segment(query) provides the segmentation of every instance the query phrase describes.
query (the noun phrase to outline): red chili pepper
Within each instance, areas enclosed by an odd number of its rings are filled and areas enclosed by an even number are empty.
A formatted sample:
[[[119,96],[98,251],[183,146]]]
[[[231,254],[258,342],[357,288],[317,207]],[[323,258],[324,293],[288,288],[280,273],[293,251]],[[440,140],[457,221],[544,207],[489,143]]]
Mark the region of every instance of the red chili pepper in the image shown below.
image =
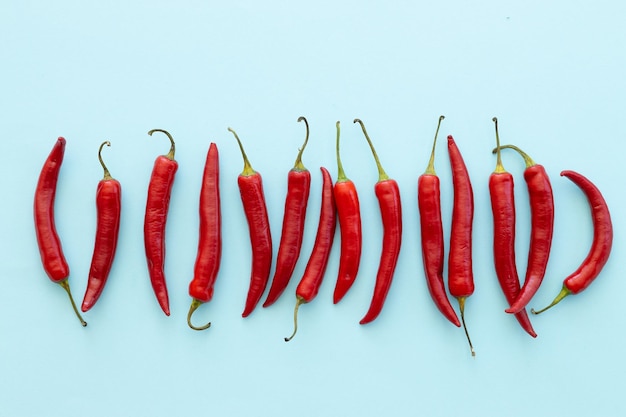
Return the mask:
[[[164,133],[169,138],[171,145],[169,152],[165,155],[158,156],[155,161],[148,189],[146,209],[144,223],[144,238],[147,261],[150,278],[153,289],[160,306],[166,315],[170,315],[168,294],[164,269],[165,253],[165,231],[171,192],[178,164],[174,159],[175,151],[175,144],[173,138],[167,131],[160,129],[153,129],[148,132],[151,137],[154,132]]]
[[[392,282],[401,246],[402,234],[402,213],[399,187],[396,181],[388,176],[382,167],[377,154],[363,123],[360,119],[355,119],[353,123],[359,123],[370,147],[378,169],[379,175],[378,181],[375,185],[375,193],[378,200],[383,224],[383,240],[380,261],[373,295],[369,309],[359,324],[367,324],[376,319],[382,310],[387,295]]]
[[[92,308],[100,297],[106,283],[115,255],[118,237],[121,213],[121,184],[116,179],[112,178],[100,155],[104,145],[110,146],[110,142],[106,141],[99,146],[98,157],[104,171],[104,178],[98,182],[96,196],[97,218],[96,236],[87,287],[82,304],[81,309],[84,313]]]
[[[457,298],[460,310],[461,320],[469,345],[472,356],[475,354],[465,321],[464,312],[466,299],[474,293],[474,285],[472,263],[472,233],[474,208],[473,191],[468,172],[461,154],[452,136],[450,134],[447,138],[449,156],[452,173],[454,195],[450,237],[450,246],[448,264],[448,283],[450,294]]]
[[[213,296],[214,286],[220,266],[222,249],[221,232],[221,209],[219,185],[219,155],[216,143],[211,143],[207,155],[204,170],[199,202],[199,233],[198,250],[194,268],[194,276],[189,285],[189,295],[193,298],[187,317],[187,322],[190,328],[196,330],[203,330],[210,327],[211,322],[199,327],[192,325],[191,317],[195,310],[202,304],[210,301]]]
[[[360,262],[362,243],[362,236],[360,210],[360,206],[357,192],[354,183],[346,177],[341,161],[339,149],[340,129],[340,123],[339,120],[336,124],[337,133],[336,148],[338,171],[338,177],[334,187],[334,194],[337,210],[340,229],[341,241],[340,261],[337,281],[333,296],[333,302],[336,304],[343,298],[354,282],[357,275]]]
[[[496,273],[501,287],[509,305],[513,303],[520,291],[520,284],[515,262],[515,219],[514,186],[513,176],[504,169],[501,160],[497,118],[493,117],[495,125],[497,146],[497,163],[494,171],[489,178],[489,186],[494,222],[494,260]],[[525,309],[514,314],[522,328],[534,338],[536,335]]]
[[[36,236],[42,262],[45,271],[51,281],[60,285],[67,293],[73,308],[82,325],[88,325],[82,318],[76,306],[72,296],[68,280],[70,271],[62,249],[62,245],[55,227],[54,206],[58,178],[64,155],[66,141],[63,137],[59,137],[42,168],[35,191],[34,204],[34,217]]]
[[[255,308],[266,288],[271,267],[272,255],[272,244],[269,220],[265,200],[261,175],[252,168],[239,138],[234,130],[227,128],[234,135],[240,147],[244,163],[244,169],[238,177],[238,184],[240,191],[242,203],[249,227],[252,255],[252,261],[250,285],[244,310],[242,316],[247,317]]]
[[[554,306],[567,296],[571,294],[578,294],[588,287],[599,274],[608,260],[612,248],[613,230],[611,218],[607,203],[596,185],[579,173],[566,169],[559,174],[568,178],[581,189],[587,198],[590,206],[594,232],[592,244],[588,255],[579,267],[564,280],[563,287],[561,291],[550,305],[539,311],[530,310],[534,314],[538,314]]]
[[[269,293],[263,305],[264,308],[272,305],[280,296],[288,285],[296,265],[301,249],[304,231],[305,219],[311,180],[311,175],[302,162],[302,154],[308,142],[309,134],[309,127],[306,118],[300,117],[297,122],[304,121],[306,126],[306,135],[304,143],[300,149],[293,168],[288,172],[288,187],[285,204],[281,238],[277,258],[276,267]]]
[[[326,168],[321,167],[323,182],[319,222],[314,246],[302,277],[296,291],[296,305],[294,311],[294,330],[292,335],[284,339],[286,342],[291,340],[295,335],[297,331],[297,320],[298,310],[301,304],[308,303],[312,301],[318,293],[321,284],[325,273],[334,238],[337,220],[335,203],[333,195],[333,185],[331,176]]]
[[[421,238],[423,261],[428,289],[435,304],[442,314],[457,327],[461,325],[447,297],[443,280],[444,245],[440,199],[440,181],[434,169],[434,161],[436,142],[439,128],[444,116],[440,116],[433,143],[430,159],[426,171],[418,179],[418,205],[420,214]]]
[[[537,291],[545,275],[550,253],[552,240],[554,219],[554,205],[552,188],[546,171],[544,167],[535,163],[525,152],[513,145],[503,145],[499,149],[510,148],[518,152],[524,159],[526,166],[524,176],[527,186],[531,211],[531,233],[527,269],[524,283],[518,296],[509,308],[504,311],[508,313],[516,313],[525,308]]]

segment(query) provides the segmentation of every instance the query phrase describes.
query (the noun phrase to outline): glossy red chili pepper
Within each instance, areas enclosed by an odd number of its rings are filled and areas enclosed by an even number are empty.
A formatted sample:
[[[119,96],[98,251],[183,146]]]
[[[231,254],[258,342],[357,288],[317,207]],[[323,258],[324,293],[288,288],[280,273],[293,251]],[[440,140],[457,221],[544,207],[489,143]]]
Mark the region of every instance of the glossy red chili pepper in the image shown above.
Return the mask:
[[[372,152],[379,172],[379,178],[375,186],[375,193],[378,200],[383,226],[383,240],[379,266],[373,295],[369,309],[359,324],[367,324],[376,319],[382,310],[387,295],[392,282],[401,246],[402,236],[402,211],[399,187],[396,181],[388,176],[382,167],[377,154],[363,123],[360,119],[355,119],[353,123],[359,123]]]
[[[261,175],[252,168],[239,138],[234,130],[227,128],[234,135],[240,147],[244,163],[244,169],[238,177],[238,184],[240,191],[242,203],[249,227],[252,255],[252,261],[250,285],[242,317],[247,317],[255,308],[267,286],[272,260],[272,244],[269,220],[265,200]]]
[[[198,250],[194,268],[194,276],[189,285],[189,294],[193,299],[188,313],[187,320],[189,327],[195,330],[203,330],[210,327],[210,322],[202,326],[194,326],[191,322],[191,317],[195,310],[202,304],[210,301],[213,297],[214,287],[220,266],[222,249],[221,230],[221,210],[219,180],[219,155],[216,143],[211,143],[208,150],[205,163],[199,201],[199,231]]]
[[[346,177],[341,161],[339,149],[340,129],[340,124],[339,120],[336,124],[337,133],[336,148],[338,171],[338,177],[334,187],[334,196],[337,209],[341,240],[340,261],[337,281],[333,296],[333,302],[336,304],[342,299],[355,281],[358,271],[360,262],[362,245],[362,232],[361,225],[360,206],[357,192],[354,183]]]
[[[294,330],[292,335],[284,339],[286,342],[291,340],[295,335],[297,331],[297,325],[298,309],[302,304],[311,302],[317,295],[325,273],[334,238],[337,220],[335,203],[333,193],[333,185],[331,176],[326,168],[321,167],[323,181],[320,214],[317,232],[314,246],[302,277],[296,290],[296,305],[294,311]]]
[[[531,310],[533,314],[538,314],[554,306],[567,296],[571,294],[578,294],[588,287],[600,273],[608,260],[611,252],[613,239],[613,230],[611,218],[607,203],[597,186],[581,174],[570,170],[564,170],[560,175],[568,178],[582,190],[586,197],[590,206],[594,232],[592,244],[589,252],[585,259],[577,269],[565,279],[561,291],[550,305],[543,309],[538,311]]]
[[[469,345],[472,356],[475,354],[465,321],[464,314],[466,299],[474,293],[474,284],[472,262],[472,236],[474,205],[472,184],[467,169],[461,154],[452,136],[450,134],[447,138],[449,156],[452,173],[453,189],[454,194],[450,238],[450,246],[448,262],[448,285],[450,294],[458,300],[460,310],[461,320]]]
[[[544,167],[535,163],[525,152],[513,145],[502,145],[500,149],[510,148],[518,152],[524,159],[526,166],[524,177],[527,184],[531,214],[531,233],[527,267],[524,283],[516,299],[506,311],[508,313],[515,313],[525,308],[537,291],[545,275],[551,249],[554,219],[554,204],[551,183]]]
[[[42,262],[44,270],[52,282],[57,283],[67,292],[73,308],[82,325],[88,325],[82,318],[76,306],[72,296],[68,280],[70,272],[55,225],[54,207],[58,177],[63,160],[66,142],[63,137],[59,137],[42,168],[35,191],[34,202],[34,217],[36,236]]]
[[[434,169],[434,161],[436,142],[439,129],[444,116],[440,116],[433,143],[430,159],[426,171],[418,179],[418,204],[420,215],[422,255],[428,289],[435,304],[442,314],[457,327],[461,325],[447,297],[443,280],[444,245],[440,198],[440,181]]]
[[[306,126],[306,135],[304,143],[300,149],[293,168],[288,172],[288,186],[285,204],[281,238],[277,258],[276,267],[268,295],[262,307],[268,307],[278,299],[288,285],[300,254],[304,231],[305,219],[311,180],[311,175],[302,162],[302,154],[308,142],[309,132],[308,122],[305,117],[300,117],[298,121],[304,121]]]
[[[121,214],[121,184],[115,179],[111,177],[110,173],[102,159],[101,154],[104,145],[110,146],[110,142],[106,141],[99,146],[98,157],[104,171],[104,178],[97,184],[96,198],[97,216],[96,235],[87,286],[81,308],[84,313],[92,308],[100,297],[108,278],[115,255],[117,244]]]
[[[175,144],[173,138],[167,131],[160,129],[153,129],[147,133],[152,136],[154,132],[164,133],[169,138],[171,145],[169,152],[165,155],[158,156],[155,161],[148,189],[144,226],[144,239],[146,256],[151,283],[158,302],[164,313],[169,317],[170,313],[168,294],[164,269],[165,253],[165,236],[166,224],[172,187],[179,164],[174,160],[175,150]]]
[[[520,284],[515,261],[515,219],[514,186],[513,176],[504,169],[501,160],[497,118],[493,117],[495,125],[497,146],[497,163],[494,171],[489,178],[489,186],[494,223],[494,264],[499,283],[507,301],[511,305],[520,292]],[[534,338],[536,335],[525,309],[514,314],[522,328]]]

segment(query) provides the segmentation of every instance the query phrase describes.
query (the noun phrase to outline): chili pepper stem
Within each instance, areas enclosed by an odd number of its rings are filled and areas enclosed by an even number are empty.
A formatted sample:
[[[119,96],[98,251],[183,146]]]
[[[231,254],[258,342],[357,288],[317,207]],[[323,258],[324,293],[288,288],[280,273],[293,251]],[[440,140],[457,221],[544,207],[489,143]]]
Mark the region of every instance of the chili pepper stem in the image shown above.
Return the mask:
[[[343,168],[340,156],[340,121],[336,121],[336,152],[338,169],[338,173],[337,182],[343,182],[348,180]]]
[[[525,164],[527,168],[536,165],[536,164],[532,158],[526,153],[518,147],[514,145],[510,144],[506,144],[508,145],[501,145],[497,147],[492,150],[492,153],[495,154],[498,152],[498,149],[512,149],[519,153],[522,157],[524,160]]]
[[[102,166],[104,171],[104,175],[103,180],[108,180],[112,179],[112,177],[102,158],[101,154],[102,150],[105,145],[109,147],[112,145],[109,141],[105,141],[99,146],[98,157],[99,161]]]
[[[537,315],[551,308],[557,304],[567,296],[573,293],[564,286],[560,292],[552,302],[551,304],[544,308],[538,311],[531,309],[531,313],[535,315]]]
[[[297,301],[294,310],[294,330],[291,336],[283,338],[285,342],[289,342],[296,334],[297,330],[297,318],[299,307],[306,302],[303,297],[297,296]]]
[[[462,325],[469,345],[472,357],[475,357],[476,355],[471,341],[467,327],[465,322],[464,313],[466,298],[468,297],[457,297],[457,298],[459,305]]]
[[[170,141],[171,145],[169,152],[164,156],[168,158],[168,159],[173,160],[174,160],[175,152],[175,144],[173,138],[170,133],[165,130],[161,129],[153,129],[148,132],[148,133],[151,137],[154,132],[160,132],[166,134]]]
[[[439,118],[438,123],[433,142],[431,153],[425,174],[434,175],[436,175],[436,172],[434,168],[435,152],[436,145],[438,134],[440,128],[441,122],[446,118],[442,114]]]
[[[297,171],[304,171],[307,169],[302,162],[302,155],[304,151],[308,142],[309,136],[309,127],[307,119],[303,115],[296,120],[299,122],[303,121],[306,126],[306,131],[305,140],[302,146],[299,150],[293,169]]]
[[[194,330],[199,331],[205,330],[208,329],[211,325],[211,321],[206,324],[200,327],[194,326],[191,322],[191,318],[196,309],[203,304],[203,302],[194,298],[192,301],[187,317],[187,322],[189,327]]]
[[[252,167],[249,161],[242,144],[237,134],[232,128],[228,127],[228,131],[230,131],[235,137],[237,141],[241,151],[244,162],[244,168],[241,174],[241,175],[246,176],[254,175],[255,171]]]
[[[67,293],[69,297],[71,304],[76,315],[80,321],[82,326],[85,327],[87,326],[87,322],[85,322],[80,314],[76,305],[73,298],[70,288],[69,283],[67,279],[64,280],[59,282],[59,284]]]
[[[496,173],[501,173],[506,172],[506,171],[503,166],[501,158],[499,133],[498,130],[498,121],[497,117],[493,117],[492,120],[493,121],[495,125],[496,145],[496,150],[497,160],[496,167],[494,171]]]
[[[366,139],[369,145],[376,163],[378,169],[379,175],[379,181],[383,181],[389,179],[389,177],[384,170],[380,162],[372,142],[367,132],[363,122],[357,118],[352,122],[359,123]]]

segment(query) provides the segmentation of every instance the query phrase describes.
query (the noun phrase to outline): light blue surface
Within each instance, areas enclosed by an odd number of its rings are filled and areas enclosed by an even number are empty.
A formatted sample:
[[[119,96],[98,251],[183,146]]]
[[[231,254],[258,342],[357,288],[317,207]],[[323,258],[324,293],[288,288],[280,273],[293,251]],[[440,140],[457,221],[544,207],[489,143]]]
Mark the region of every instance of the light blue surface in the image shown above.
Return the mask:
[[[624,332],[624,224],[623,174],[626,90],[623,18],[626,7],[621,1],[350,2],[54,1],[20,1],[0,4],[0,117],[2,129],[0,248],[0,416],[105,416],[122,415],[377,416],[381,415],[466,416],[623,415]],[[501,140],[522,147],[551,174],[556,203],[554,245],[546,279],[531,305],[539,308],[550,302],[587,253],[592,235],[588,206],[580,190],[557,174],[565,168],[580,171],[600,187],[611,209],[615,228],[614,252],[601,275],[585,293],[568,298],[550,312],[532,319],[539,338],[530,339],[509,315],[493,270],[491,212],[486,180],[495,166],[492,116],[499,117]],[[477,354],[472,360],[463,332],[448,323],[435,308],[426,289],[420,253],[415,183],[426,167],[438,115],[444,114],[435,166],[441,179],[446,241],[449,233],[452,191],[445,136],[453,133],[473,179],[476,207],[474,230],[476,292],[467,302],[466,317]],[[275,305],[241,318],[249,278],[250,246],[236,181],[243,164],[228,125],[240,135],[252,164],[263,175],[276,255],[288,174],[304,136],[301,114],[311,122],[311,138],[303,159],[313,178],[302,256],[288,289]],[[70,284],[78,302],[84,293],[95,231],[94,189],[102,174],[96,156],[100,142],[110,140],[103,157],[123,188],[123,215],[117,257],[99,304],[84,316],[90,326],[81,328],[62,289],[48,281],[41,266],[33,229],[32,198],[39,171],[57,136],[68,139],[56,202],[57,226],[71,270]],[[313,244],[319,211],[322,164],[336,177],[334,142],[336,121],[341,119],[343,166],[360,193],[364,230],[363,258],[356,284],[339,305],[331,304],[339,252],[336,244],[319,297],[300,309],[300,332],[290,344],[282,341],[292,330],[294,291]],[[196,321],[211,320],[214,327],[200,334],[187,328],[185,320],[190,300],[187,292],[197,248],[197,204],[204,159],[211,140],[220,149],[224,250],[214,300],[197,311]],[[154,158],[170,149],[165,137],[145,134],[152,128],[169,129],[177,142],[178,170],[168,218],[166,266],[172,313],[168,319],[159,309],[148,280],[142,234],[147,185]],[[362,118],[388,174],[399,181],[404,207],[404,240],[396,275],[381,316],[369,326],[357,324],[369,305],[380,252],[381,226],[373,188],[378,172],[354,117]],[[530,224],[522,160],[510,152],[503,156],[506,168],[516,176],[518,269],[524,277]]]

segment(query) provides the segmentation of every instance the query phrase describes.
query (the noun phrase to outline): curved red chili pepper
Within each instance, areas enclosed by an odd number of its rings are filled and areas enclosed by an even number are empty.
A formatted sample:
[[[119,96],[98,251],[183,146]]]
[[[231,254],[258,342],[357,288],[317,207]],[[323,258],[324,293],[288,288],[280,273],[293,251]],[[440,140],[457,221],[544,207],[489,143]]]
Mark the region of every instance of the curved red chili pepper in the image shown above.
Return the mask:
[[[505,170],[502,164],[499,146],[499,140],[497,118],[492,118],[495,124],[497,147],[497,163],[494,171],[489,178],[489,186],[494,223],[494,264],[499,283],[507,301],[511,305],[520,292],[520,285],[515,262],[515,219],[514,186],[513,176]],[[533,337],[537,337],[525,308],[514,315],[522,328]]]
[[[44,164],[40,173],[34,196],[34,218],[36,237],[44,270],[52,282],[57,283],[66,291],[76,315],[83,326],[88,325],[82,318],[76,306],[72,296],[68,280],[70,271],[62,249],[61,241],[56,230],[54,212],[55,197],[58,178],[64,155],[66,141],[63,137],[59,137]]]
[[[338,177],[334,187],[334,194],[337,210],[340,229],[341,242],[340,261],[337,281],[333,296],[333,302],[336,304],[343,298],[354,282],[358,272],[360,262],[362,245],[362,235],[360,211],[360,206],[357,192],[354,183],[346,177],[341,161],[339,149],[340,127],[339,120],[336,124],[337,133],[336,148],[338,171]]]
[[[564,170],[560,175],[568,178],[582,190],[588,200],[590,206],[594,232],[592,244],[589,252],[585,259],[577,269],[564,280],[563,287],[561,291],[550,305],[539,311],[530,310],[534,314],[538,314],[558,304],[562,299],[571,294],[578,294],[588,287],[600,273],[608,260],[612,249],[613,231],[611,218],[607,203],[597,186],[581,174],[570,170]]]
[[[422,255],[428,289],[435,304],[442,314],[457,327],[461,325],[447,297],[443,280],[444,245],[440,199],[440,181],[434,170],[434,159],[436,142],[439,128],[444,116],[440,116],[427,169],[418,179],[418,204],[420,215]]]
[[[402,213],[399,187],[395,179],[390,179],[382,167],[377,154],[363,123],[360,119],[355,119],[353,123],[359,123],[372,152],[379,172],[379,178],[375,186],[375,193],[378,200],[383,224],[383,240],[380,260],[373,296],[368,311],[359,323],[366,324],[376,319],[382,310],[387,295],[392,282],[401,246],[402,234]]]
[[[261,175],[253,169],[236,132],[232,128],[227,128],[235,136],[240,148],[244,163],[244,169],[238,177],[238,184],[240,191],[242,203],[249,227],[252,255],[252,261],[250,285],[244,310],[242,316],[247,317],[255,308],[266,288],[271,267],[272,255],[272,244],[269,220],[265,200]]]
[[[326,168],[321,167],[323,182],[319,222],[314,246],[302,277],[296,291],[296,305],[294,311],[294,330],[292,335],[284,339],[286,342],[291,340],[295,335],[297,331],[297,316],[300,305],[311,302],[317,295],[325,273],[334,238],[337,220],[335,203],[333,193],[333,185],[331,176]]]
[[[221,232],[221,209],[219,185],[219,155],[216,143],[211,143],[208,150],[205,163],[199,201],[199,233],[198,250],[194,268],[194,276],[189,285],[189,295],[193,298],[187,317],[187,324],[194,330],[203,330],[210,327],[211,322],[199,327],[192,325],[191,317],[195,310],[202,304],[210,301],[213,296],[213,289],[220,267],[222,247]]]
[[[535,163],[525,152],[513,145],[502,145],[500,149],[510,148],[518,152],[524,159],[526,166],[524,176],[527,186],[531,211],[531,233],[527,269],[524,283],[516,299],[506,311],[508,313],[516,313],[525,308],[537,291],[545,275],[550,253],[552,240],[554,219],[554,203],[551,183],[544,167]]]
[[[98,182],[96,196],[97,218],[96,235],[87,286],[81,308],[84,313],[93,307],[99,298],[107,281],[115,255],[118,237],[121,213],[121,184],[115,179],[111,177],[110,173],[102,159],[101,154],[104,145],[110,146],[110,142],[106,141],[99,146],[98,157],[104,171],[104,178]]]
[[[458,300],[460,310],[461,320],[469,345],[472,356],[475,354],[465,321],[464,312],[466,299],[474,293],[474,284],[472,262],[472,236],[474,204],[472,187],[467,169],[461,154],[452,136],[447,136],[450,163],[451,167],[454,193],[450,237],[450,245],[448,263],[448,285],[450,294]]]
[[[178,164],[174,159],[175,145],[173,138],[167,131],[160,129],[153,129],[147,133],[152,136],[154,132],[164,133],[169,138],[171,145],[168,154],[158,156],[155,161],[148,189],[144,226],[144,239],[146,256],[151,283],[158,302],[164,313],[168,316],[170,315],[168,294],[164,269],[165,253],[165,231],[171,192]]]
[[[281,238],[277,258],[276,267],[268,295],[262,307],[268,307],[278,299],[288,285],[300,254],[304,231],[305,220],[311,180],[311,175],[302,162],[302,154],[308,142],[309,128],[306,118],[300,117],[298,121],[304,121],[306,126],[306,135],[304,143],[300,149],[293,168],[288,172],[288,187],[285,204]]]

